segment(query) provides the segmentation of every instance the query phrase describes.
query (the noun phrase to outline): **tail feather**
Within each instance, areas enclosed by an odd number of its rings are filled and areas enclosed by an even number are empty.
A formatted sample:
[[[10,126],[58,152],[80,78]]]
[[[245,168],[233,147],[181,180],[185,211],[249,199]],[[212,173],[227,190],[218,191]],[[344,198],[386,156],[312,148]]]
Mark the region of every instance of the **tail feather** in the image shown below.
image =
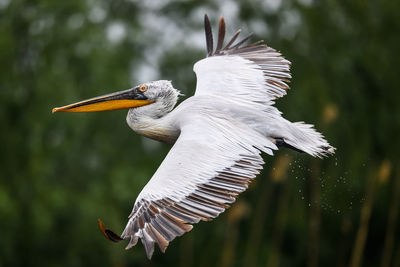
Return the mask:
[[[288,134],[281,138],[283,142],[281,146],[284,146],[307,153],[315,157],[321,158],[330,154],[334,154],[335,148],[330,145],[324,138],[322,134],[316,131],[313,125],[307,124],[303,122],[297,122],[293,123],[290,123]],[[279,146],[279,141],[277,141],[277,145]]]

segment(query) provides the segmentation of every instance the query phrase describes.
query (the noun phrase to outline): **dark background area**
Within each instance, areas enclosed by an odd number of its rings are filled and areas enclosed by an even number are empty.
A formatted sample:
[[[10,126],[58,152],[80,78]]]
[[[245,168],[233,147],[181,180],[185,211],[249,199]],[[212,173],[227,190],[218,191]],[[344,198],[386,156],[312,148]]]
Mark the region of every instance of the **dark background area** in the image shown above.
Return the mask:
[[[310,266],[400,266],[399,210],[400,198],[399,140],[400,126],[399,86],[400,2],[391,0],[371,1],[302,0],[296,1],[221,1],[219,5],[211,1],[99,1],[93,0],[49,1],[0,0],[0,141],[0,266]],[[193,94],[196,81],[191,66],[206,55],[202,21],[207,12],[215,29],[220,15],[225,16],[228,36],[239,28],[256,34],[253,40],[264,39],[268,45],[281,51],[292,64],[293,77],[288,95],[276,102],[288,120],[312,122],[337,149],[336,155],[321,160],[286,150],[279,151],[274,157],[265,156],[265,169],[233,206],[212,222],[196,224],[192,231],[173,241],[164,255],[157,248],[152,261],[147,260],[141,243],[129,251],[124,250],[125,244],[111,244],[98,231],[97,218],[101,218],[110,228],[120,233],[123,229],[136,197],[168,152],[169,147],[141,137],[130,130],[125,121],[126,111],[79,114],[50,114],[53,107],[128,88],[149,80],[168,79],[188,97]]]

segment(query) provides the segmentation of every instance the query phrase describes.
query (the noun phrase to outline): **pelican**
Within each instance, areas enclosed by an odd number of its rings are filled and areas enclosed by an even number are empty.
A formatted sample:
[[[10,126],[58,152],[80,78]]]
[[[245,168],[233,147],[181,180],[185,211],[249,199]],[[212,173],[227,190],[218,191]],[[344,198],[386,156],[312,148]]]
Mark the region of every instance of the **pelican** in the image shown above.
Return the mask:
[[[148,259],[152,258],[155,243],[163,253],[171,241],[192,229],[192,224],[215,218],[232,204],[240,193],[247,189],[249,182],[259,174],[263,167],[262,152],[273,156],[273,151],[283,147],[306,153],[319,158],[334,153],[334,149],[312,125],[301,122],[291,122],[282,117],[282,113],[273,105],[275,99],[284,96],[289,88],[290,64],[279,52],[260,41],[249,45],[244,45],[251,35],[235,43],[241,31],[237,31],[224,46],[225,24],[223,17],[219,18],[218,40],[214,51],[213,37],[209,19],[206,14],[204,20],[207,51],[207,57],[195,63],[193,69],[196,74],[197,82],[195,94],[175,107],[180,93],[168,80],[153,81],[126,90],[82,101],[53,109],[53,112],[89,112],[122,109],[129,109],[126,120],[132,130],[146,137],[173,145],[164,160],[138,196],[124,231],[119,236],[109,229],[99,220],[99,227],[106,238],[114,242],[129,239],[126,249],[135,246],[140,238],[144,246]]]

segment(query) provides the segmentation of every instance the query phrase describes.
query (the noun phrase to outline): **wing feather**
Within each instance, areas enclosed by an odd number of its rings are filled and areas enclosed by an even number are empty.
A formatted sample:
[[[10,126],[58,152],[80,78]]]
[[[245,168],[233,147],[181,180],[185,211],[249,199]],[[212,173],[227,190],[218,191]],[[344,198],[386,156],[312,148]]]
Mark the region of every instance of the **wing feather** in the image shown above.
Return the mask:
[[[225,36],[225,23],[223,17],[220,17],[219,23],[218,40],[216,49],[216,53],[219,53],[220,49],[221,50]]]
[[[212,29],[210,23],[210,22],[207,15],[205,15],[204,20],[205,29],[206,41],[208,56],[211,56],[213,52],[213,40]]]
[[[248,45],[243,44],[251,38],[253,34],[250,34],[235,44],[234,43],[242,30],[238,30],[224,48],[222,48],[225,35],[225,23],[223,17],[220,18],[217,48],[213,52],[213,43],[211,27],[207,16],[205,16],[205,26],[207,46],[207,58],[196,63],[194,67],[198,81],[196,89],[196,95],[201,94],[218,94],[226,96],[237,96],[240,90],[242,96],[244,93],[251,94],[256,90],[263,93],[262,98],[266,104],[271,104],[273,99],[284,96],[289,88],[287,83],[291,80],[290,69],[290,62],[283,57],[280,52],[264,44],[262,40]],[[239,76],[234,77],[234,73],[242,73],[247,73],[251,72],[252,74],[242,78]],[[214,76],[209,74],[214,72]]]
[[[223,49],[224,50],[230,50],[230,47],[235,41],[240,34],[241,33],[241,29],[237,30],[231,39],[228,43]]]
[[[169,244],[175,237],[180,236],[192,229],[192,224],[202,221],[208,221],[216,217],[231,205],[239,194],[247,189],[249,183],[261,170],[264,162],[260,155],[261,151],[270,151],[277,148],[267,138],[263,137],[243,124],[216,117],[211,118],[198,115],[196,120],[191,116],[190,122],[186,121],[179,138],[157,171],[139,195],[134,206],[127,225],[120,238],[130,239],[127,249],[135,245],[140,237],[145,248],[148,258],[152,257],[155,243],[163,253]]]

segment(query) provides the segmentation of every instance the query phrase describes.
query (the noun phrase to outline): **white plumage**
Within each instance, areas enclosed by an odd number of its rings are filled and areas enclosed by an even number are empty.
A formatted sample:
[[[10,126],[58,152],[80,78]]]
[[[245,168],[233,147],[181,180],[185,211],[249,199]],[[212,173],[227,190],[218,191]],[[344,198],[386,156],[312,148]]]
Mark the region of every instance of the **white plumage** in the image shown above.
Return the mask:
[[[197,83],[195,95],[184,101],[176,108],[160,118],[147,120],[130,126],[135,130],[143,123],[147,125],[158,125],[154,121],[162,121],[161,125],[172,126],[180,134],[175,135],[176,142],[156,172],[138,196],[126,227],[121,237],[131,239],[127,248],[132,247],[141,238],[150,259],[156,242],[163,252],[172,239],[192,229],[191,224],[217,217],[222,212],[234,201],[236,196],[247,188],[247,183],[261,171],[264,162],[259,153],[264,152],[272,155],[277,148],[276,139],[314,156],[320,156],[333,152],[332,148],[312,126],[301,123],[292,123],[283,118],[278,110],[272,106],[273,100],[286,94],[287,82],[291,77],[289,72],[290,62],[283,58],[280,53],[269,47],[257,44],[249,47],[221,50],[218,55],[213,55],[197,62],[193,67],[197,77]],[[164,81],[164,91],[175,90],[169,82]],[[128,115],[128,123],[133,120]],[[140,120],[144,116],[134,116]],[[151,105],[142,108],[152,109]]]
[[[101,102],[124,103],[133,99],[141,101],[128,111],[127,121],[130,127],[139,134],[174,145],[162,163],[137,198],[125,229],[120,237],[107,228],[100,221],[100,227],[107,238],[113,241],[130,240],[127,248],[134,246],[140,238],[145,247],[148,258],[152,257],[155,243],[164,253],[170,241],[192,229],[192,225],[202,220],[210,220],[216,217],[234,202],[237,195],[246,189],[249,183],[261,170],[264,163],[261,156],[262,152],[272,155],[279,147],[286,147],[320,157],[334,152],[333,148],[312,126],[301,122],[293,123],[283,118],[280,111],[274,105],[274,99],[285,95],[290,77],[290,62],[283,58],[279,52],[259,42],[251,45],[241,46],[250,36],[235,44],[240,29],[224,48],[225,25],[224,20],[220,19],[217,47],[214,51],[211,29],[207,16],[205,16],[205,23],[208,57],[197,62],[193,67],[197,77],[197,83],[195,95],[185,100],[177,107],[173,109],[180,94],[169,81],[160,81],[152,82],[121,92],[72,104],[52,111],[81,111],[87,106],[93,107],[88,111],[104,110]]]

